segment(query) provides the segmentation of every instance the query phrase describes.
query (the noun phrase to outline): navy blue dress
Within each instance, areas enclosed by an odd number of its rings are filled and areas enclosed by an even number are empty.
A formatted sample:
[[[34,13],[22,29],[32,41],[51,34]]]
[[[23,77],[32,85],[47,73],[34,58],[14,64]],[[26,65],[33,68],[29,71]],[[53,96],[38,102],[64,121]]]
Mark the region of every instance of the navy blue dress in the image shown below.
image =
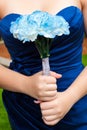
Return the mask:
[[[3,101],[5,106],[8,113],[8,116],[11,124],[12,130],[71,130],[87,130],[87,96],[85,96],[75,104],[69,112],[57,125],[53,126],[49,126],[43,123],[39,105],[38,105],[33,102],[33,98],[21,93],[16,93],[4,90],[3,93]],[[74,6],[70,6],[63,9],[55,15],[60,15],[64,17],[69,23],[70,27],[70,34],[69,36],[65,35],[58,37],[55,38],[50,49],[50,64],[51,70],[62,74],[62,78],[58,80],[57,85],[58,83],[58,91],[62,91],[66,90],[69,86],[75,79],[83,69],[84,67],[82,64],[82,46],[84,35],[84,22],[82,13],[79,8],[78,8]],[[3,18],[0,22],[0,34],[3,38],[6,46],[7,47],[12,59],[12,61],[9,67],[11,69],[18,72],[23,74],[29,76],[37,72],[42,70],[42,66],[40,57],[38,52],[34,44],[29,43],[23,44],[18,39],[14,39],[11,33],[10,32],[10,28],[11,22],[16,20],[20,15],[20,14],[11,13]]]

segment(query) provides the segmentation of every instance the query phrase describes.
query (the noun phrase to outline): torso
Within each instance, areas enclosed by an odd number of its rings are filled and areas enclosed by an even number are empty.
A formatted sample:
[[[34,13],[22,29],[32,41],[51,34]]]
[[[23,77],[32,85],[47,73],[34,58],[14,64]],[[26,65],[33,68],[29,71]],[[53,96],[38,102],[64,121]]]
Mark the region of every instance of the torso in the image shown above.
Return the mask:
[[[57,13],[64,8],[68,7],[69,6],[75,6],[81,9],[82,9],[81,3],[80,0],[67,0],[65,3],[65,0],[50,0],[50,2],[47,2],[47,0],[22,0],[22,3],[21,0],[14,0],[16,1],[8,0],[10,1],[6,0],[2,0],[0,1],[4,1],[0,3],[0,7],[1,12],[0,13],[0,17],[1,19],[7,15],[11,13],[25,14],[29,14],[36,10],[41,10],[46,11],[52,14],[56,14]],[[4,4],[1,5],[1,3],[2,3]]]
[[[5,3],[5,6],[2,8],[5,9],[2,14],[2,20],[0,20],[0,33],[5,42],[5,44],[7,47],[10,53],[12,60],[12,62],[9,68],[15,71],[19,72],[26,75],[31,75],[37,72],[42,70],[41,68],[42,66],[40,57],[36,47],[35,44],[31,44],[27,43],[28,44],[22,44],[18,39],[14,39],[11,34],[10,29],[11,22],[16,20],[20,15],[21,14],[29,14],[34,11],[37,10],[43,10],[49,12],[49,13],[63,16],[70,26],[70,35],[68,36],[63,35],[63,36],[55,38],[52,45],[51,44],[50,53],[50,62],[51,70],[59,73],[63,74],[63,77],[61,82],[60,80],[60,85],[57,86],[68,86],[82,70],[83,69],[81,57],[82,57],[82,43],[84,35],[84,24],[82,12],[81,13],[82,8],[80,3],[79,1],[81,0],[67,0],[65,3],[64,0],[54,0],[54,2],[52,2],[52,0],[49,1],[52,3],[48,3],[44,2],[46,0],[41,0],[41,4],[43,2],[47,4],[47,6],[45,5],[42,9],[40,2],[40,0],[36,0],[34,1],[38,1],[39,4],[34,3],[34,6],[32,0],[30,5],[30,0],[25,0],[27,4],[23,4],[25,3],[24,0],[22,0],[22,4],[20,0],[15,0],[12,4],[12,0],[9,0],[9,3]],[[0,0],[0,1],[4,1],[5,0]],[[70,82],[66,82],[66,80],[68,81]],[[65,82],[67,83],[69,84],[65,84]],[[53,7],[52,5],[53,3]],[[1,7],[0,9],[1,11]]]

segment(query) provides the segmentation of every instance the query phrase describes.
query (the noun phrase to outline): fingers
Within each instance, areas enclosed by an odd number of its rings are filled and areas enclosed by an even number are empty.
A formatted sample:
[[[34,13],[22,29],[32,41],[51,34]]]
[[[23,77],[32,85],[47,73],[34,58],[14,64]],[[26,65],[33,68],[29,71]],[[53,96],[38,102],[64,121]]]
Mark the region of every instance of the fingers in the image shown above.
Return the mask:
[[[54,99],[57,94],[57,85],[56,84],[52,85],[54,84],[51,84],[43,86],[43,88],[44,89],[40,88],[38,94],[38,99],[40,99],[42,101],[49,101],[53,99]],[[41,85],[41,87],[42,87],[42,86]]]
[[[56,115],[52,115],[50,116],[46,116],[42,117],[44,121],[51,122],[55,120],[57,120],[57,116]]]
[[[56,78],[61,78],[62,76],[62,75],[52,71],[51,70],[50,75]]]
[[[43,75],[42,77],[41,77],[44,82],[44,83],[49,84],[55,84],[56,82],[56,78],[55,77]]]
[[[50,75],[46,77],[50,77],[51,76],[57,78],[61,78],[62,76],[62,75],[52,71],[50,71]],[[41,71],[36,74],[41,75],[42,75],[42,71]],[[44,76],[44,75],[43,74],[43,76]],[[46,75],[45,74],[45,76],[46,76]]]
[[[58,74],[54,72],[51,72],[51,75],[47,76],[45,75],[41,76],[41,77],[44,82],[44,83],[51,84],[56,84],[58,78],[61,78],[63,76],[60,74]]]
[[[41,102],[40,105],[41,110],[42,114],[42,118],[45,124],[50,125],[54,125],[58,123],[61,119],[61,116],[59,112],[58,114],[56,107],[58,106],[56,104],[58,103],[53,103],[53,101],[48,101],[50,102]]]
[[[52,113],[52,110],[54,111],[53,107],[54,108],[54,105],[56,106],[57,103],[56,102],[54,102],[54,100],[53,101],[43,102],[40,105],[42,111],[46,112],[46,111],[48,112],[47,110],[51,110]],[[52,109],[52,110],[51,110]],[[50,111],[49,112],[50,112]]]
[[[44,90],[48,92],[49,90],[49,92],[52,91],[54,92],[56,90],[57,92],[57,85],[55,84],[45,84],[43,87]]]
[[[42,116],[47,116],[52,115],[52,114],[54,110],[52,108],[47,110],[42,110]],[[54,115],[54,114],[53,113],[53,115]]]
[[[47,110],[42,110],[42,118],[45,124],[50,125],[54,125],[58,123],[60,121],[61,117],[57,115],[57,114],[53,108],[51,108]]]
[[[49,101],[53,99],[55,99],[55,97],[57,93],[57,84],[56,83],[57,81],[55,77],[59,77],[57,78],[61,77],[61,75],[54,72],[53,73],[52,71],[50,76],[42,75],[42,72],[39,72],[37,73],[30,78],[34,79],[32,83],[31,81],[31,85],[33,89],[34,88],[32,92],[34,96],[37,100],[44,101]]]
[[[46,92],[41,98],[42,101],[50,101],[56,98],[57,92],[55,91],[51,91],[53,92]],[[44,95],[45,95],[45,96],[44,97]]]
[[[42,117],[43,120],[45,124],[52,126],[56,124],[61,120],[59,119],[53,119],[55,120],[51,119],[51,116],[48,121],[47,117],[46,119]]]
[[[57,93],[57,91],[55,90],[53,91],[48,91],[43,93],[43,97],[51,97],[56,95]]]
[[[43,102],[45,102],[53,100],[57,97],[55,96],[53,97],[42,97],[39,99]]]

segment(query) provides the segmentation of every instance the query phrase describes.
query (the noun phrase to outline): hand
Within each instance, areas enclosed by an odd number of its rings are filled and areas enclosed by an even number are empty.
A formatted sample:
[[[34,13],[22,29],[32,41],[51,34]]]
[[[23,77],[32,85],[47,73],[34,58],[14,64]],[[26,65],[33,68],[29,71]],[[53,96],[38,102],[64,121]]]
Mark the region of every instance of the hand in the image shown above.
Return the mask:
[[[31,82],[27,83],[27,87],[25,87],[26,89],[26,94],[27,94],[37,99],[37,100],[44,101],[49,101],[53,99],[54,99],[57,94],[57,91],[56,78],[60,78],[61,76],[61,75],[54,72],[50,72],[50,76],[48,76],[42,75],[42,72],[38,72],[40,73],[37,73],[29,77],[29,79],[27,79],[27,82],[30,78],[30,81]],[[32,88],[29,87],[30,85],[31,87]]]
[[[52,101],[42,102],[40,104],[42,114],[42,118],[45,124],[50,125],[54,125],[58,123],[67,113],[71,108],[73,104],[72,99],[71,99],[69,94],[65,91],[66,92],[58,92],[55,98],[56,99],[50,100]]]

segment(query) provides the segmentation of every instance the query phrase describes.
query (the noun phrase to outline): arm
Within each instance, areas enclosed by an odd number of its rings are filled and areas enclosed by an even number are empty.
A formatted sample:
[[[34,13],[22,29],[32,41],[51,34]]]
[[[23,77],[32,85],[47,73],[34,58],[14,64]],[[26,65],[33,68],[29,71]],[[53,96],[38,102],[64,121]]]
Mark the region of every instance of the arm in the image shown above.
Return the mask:
[[[5,11],[5,7],[7,3],[6,1],[2,0],[0,0],[0,20],[2,18]]]
[[[81,73],[71,85],[67,90],[68,93],[72,94],[73,98],[71,99],[73,99],[73,103],[75,103],[84,96],[87,95],[87,67],[85,67],[85,68]]]
[[[85,67],[81,74],[77,77],[77,78],[71,85],[67,91],[71,93],[72,93],[72,96],[73,94],[75,98],[74,99],[74,104],[76,102],[81,98],[87,94],[87,67]],[[87,37],[87,0],[80,0],[82,5],[82,8],[84,19],[85,31]]]
[[[22,87],[26,79],[26,77],[25,76],[18,73],[10,70],[10,69],[5,68],[4,66],[0,65],[0,88],[1,88],[12,91],[17,92],[22,92],[23,91],[22,88],[24,87]]]
[[[80,99],[87,94],[87,67],[85,67],[85,68],[81,73],[71,85],[68,89],[63,92],[58,92],[56,97],[52,101],[46,102],[41,102],[40,105],[42,114],[42,118],[45,124],[50,125],[54,125],[58,123],[68,112],[75,103]]]
[[[10,91],[23,93],[33,97],[34,98],[35,98],[42,101],[52,100],[55,96],[57,93],[56,78],[60,78],[61,76],[61,75],[54,73],[56,72],[51,72],[51,76],[44,76],[43,77],[42,72],[39,72],[31,76],[26,76],[17,72],[15,72],[11,70],[0,65],[0,88],[2,88]]]
[[[55,125],[57,123],[64,117],[74,104],[84,96],[87,95],[87,67],[85,67],[83,71],[81,73],[76,79],[69,87],[66,91],[62,92],[58,92],[58,93],[55,99],[49,102],[41,102],[40,104],[42,115],[43,121],[48,125]],[[84,19],[85,31],[87,36],[87,0],[81,0]]]
[[[87,0],[81,0],[83,5],[83,10],[84,22],[85,28],[86,38],[87,36]]]

